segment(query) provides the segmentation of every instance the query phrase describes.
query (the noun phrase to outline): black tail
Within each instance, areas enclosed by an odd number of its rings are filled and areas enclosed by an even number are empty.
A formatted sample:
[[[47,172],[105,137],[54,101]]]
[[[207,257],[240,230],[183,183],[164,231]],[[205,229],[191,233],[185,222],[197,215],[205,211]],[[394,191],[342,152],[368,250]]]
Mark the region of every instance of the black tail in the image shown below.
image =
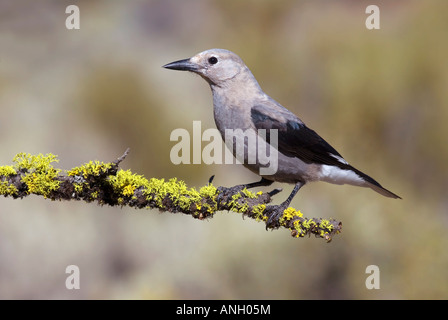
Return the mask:
[[[401,197],[390,191],[381,186],[378,182],[369,176],[358,170],[352,167],[351,170],[352,170],[362,178],[366,182],[368,187],[384,196],[397,199],[402,199]]]

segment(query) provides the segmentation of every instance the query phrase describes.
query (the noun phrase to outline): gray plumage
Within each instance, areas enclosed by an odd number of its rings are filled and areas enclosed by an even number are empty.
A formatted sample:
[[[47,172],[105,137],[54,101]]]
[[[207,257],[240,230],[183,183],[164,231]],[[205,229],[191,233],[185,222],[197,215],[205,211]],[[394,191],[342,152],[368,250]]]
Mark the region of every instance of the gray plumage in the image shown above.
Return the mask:
[[[269,129],[277,129],[278,135],[278,170],[273,174],[263,176],[260,182],[244,185],[248,187],[268,185],[275,181],[295,184],[295,188],[288,198],[269,219],[268,224],[275,226],[277,219],[301,187],[308,182],[315,181],[323,181],[335,184],[346,184],[370,188],[386,197],[401,198],[383,187],[372,178],[348,164],[338,152],[314,131],[310,129],[294,114],[263,92],[250,70],[238,56],[232,52],[222,49],[212,49],[200,53],[190,58],[173,62],[163,66],[169,69],[190,71],[198,74],[208,82],[213,93],[214,115],[216,125],[224,139],[226,129],[234,129],[251,130],[266,129],[267,134],[266,141],[270,142]],[[258,175],[262,166],[259,162],[251,164],[244,161],[243,165]],[[241,159],[247,159],[247,154],[236,154],[237,150],[233,149],[233,154]]]

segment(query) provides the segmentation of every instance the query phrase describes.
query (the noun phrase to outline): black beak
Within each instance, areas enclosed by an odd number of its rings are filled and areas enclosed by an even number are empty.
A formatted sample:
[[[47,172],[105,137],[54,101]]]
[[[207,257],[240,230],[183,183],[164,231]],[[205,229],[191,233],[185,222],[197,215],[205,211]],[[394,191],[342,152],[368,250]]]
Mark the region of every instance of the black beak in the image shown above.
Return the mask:
[[[174,70],[185,71],[198,71],[198,65],[195,64],[190,61],[190,59],[182,59],[184,60],[180,60],[173,62],[169,63],[163,66],[165,68]]]

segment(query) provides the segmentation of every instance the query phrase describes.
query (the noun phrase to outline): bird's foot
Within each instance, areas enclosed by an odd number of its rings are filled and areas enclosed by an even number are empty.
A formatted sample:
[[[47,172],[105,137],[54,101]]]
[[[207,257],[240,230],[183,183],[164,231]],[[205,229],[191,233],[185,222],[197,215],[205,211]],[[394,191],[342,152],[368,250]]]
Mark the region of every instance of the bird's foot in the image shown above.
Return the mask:
[[[285,202],[283,204],[277,205],[267,206],[265,214],[268,215],[268,219],[266,223],[266,230],[271,229],[276,229],[280,227],[280,225],[279,221],[282,216],[284,212],[288,207],[289,203]]]
[[[233,195],[238,193],[244,189],[246,187],[243,185],[235,185],[237,186],[229,187],[218,187],[219,192],[225,195]]]
[[[229,187],[223,187],[221,186],[217,188],[218,190],[218,196],[217,200],[219,204],[222,201],[226,202],[228,198],[229,199],[234,195],[238,193],[244,189],[246,187],[243,185],[235,185],[237,186]]]

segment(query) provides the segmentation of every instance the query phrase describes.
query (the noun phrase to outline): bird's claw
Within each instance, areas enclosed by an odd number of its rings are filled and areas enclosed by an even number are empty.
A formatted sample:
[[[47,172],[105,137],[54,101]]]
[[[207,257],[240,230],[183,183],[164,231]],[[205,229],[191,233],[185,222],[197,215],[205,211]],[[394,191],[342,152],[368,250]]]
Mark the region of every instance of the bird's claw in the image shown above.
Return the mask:
[[[268,219],[266,223],[266,230],[271,229],[276,229],[280,227],[279,219],[281,217],[288,206],[289,205],[282,204],[280,205],[273,205],[268,207],[267,210],[266,214],[268,215]]]
[[[224,201],[233,195],[237,194],[238,193],[245,188],[244,187],[243,185],[235,185],[237,186],[229,187],[221,187],[221,186],[217,188],[218,192],[218,195],[217,200],[219,204],[222,201]]]

